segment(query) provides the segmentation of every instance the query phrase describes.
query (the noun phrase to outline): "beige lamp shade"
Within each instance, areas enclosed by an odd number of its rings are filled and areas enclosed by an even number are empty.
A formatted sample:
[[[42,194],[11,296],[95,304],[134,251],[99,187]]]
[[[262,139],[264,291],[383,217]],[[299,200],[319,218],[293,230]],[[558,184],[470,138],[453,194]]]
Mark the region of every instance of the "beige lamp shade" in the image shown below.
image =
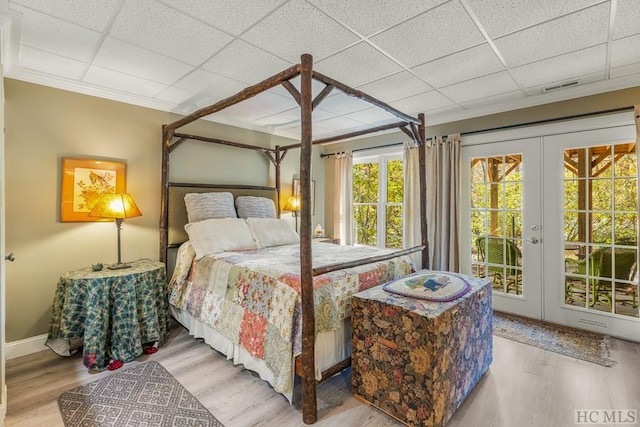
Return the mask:
[[[103,195],[102,195],[88,216],[95,217],[104,218],[121,219],[141,216],[142,214],[129,193],[108,193]]]
[[[300,197],[298,196],[292,196],[290,197],[289,197],[285,206],[284,210],[293,211],[300,211],[301,203]]]

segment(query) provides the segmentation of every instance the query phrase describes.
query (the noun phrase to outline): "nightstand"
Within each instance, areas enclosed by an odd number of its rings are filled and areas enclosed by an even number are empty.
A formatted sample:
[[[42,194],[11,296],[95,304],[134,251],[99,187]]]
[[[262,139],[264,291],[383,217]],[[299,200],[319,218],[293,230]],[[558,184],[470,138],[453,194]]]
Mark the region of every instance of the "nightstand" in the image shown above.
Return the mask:
[[[313,241],[316,242],[322,242],[327,243],[340,244],[340,239],[336,239],[331,237],[324,237],[320,238],[313,238]]]
[[[104,370],[113,361],[129,362],[143,353],[143,346],[159,346],[167,340],[170,316],[166,286],[166,271],[164,263],[141,260],[131,264],[130,268],[116,270],[104,269],[100,271],[93,271],[91,267],[65,273],[60,277],[55,294],[46,345],[60,355],[69,356],[75,353],[74,342],[83,345],[83,365],[92,370]]]

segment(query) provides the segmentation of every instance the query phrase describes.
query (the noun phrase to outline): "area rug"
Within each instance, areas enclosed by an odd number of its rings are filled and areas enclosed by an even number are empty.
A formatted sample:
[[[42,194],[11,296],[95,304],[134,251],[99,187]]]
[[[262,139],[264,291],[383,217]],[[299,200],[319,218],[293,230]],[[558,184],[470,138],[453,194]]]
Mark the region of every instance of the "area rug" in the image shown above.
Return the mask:
[[[154,361],[148,361],[128,369],[116,372],[101,379],[63,393],[58,400],[59,409],[66,427],[86,426],[90,427],[97,426],[176,426],[225,427],[159,363]]]
[[[609,336],[579,330],[503,313],[494,311],[493,333],[494,335],[537,347],[604,366],[611,367],[617,363],[610,358],[609,343]]]

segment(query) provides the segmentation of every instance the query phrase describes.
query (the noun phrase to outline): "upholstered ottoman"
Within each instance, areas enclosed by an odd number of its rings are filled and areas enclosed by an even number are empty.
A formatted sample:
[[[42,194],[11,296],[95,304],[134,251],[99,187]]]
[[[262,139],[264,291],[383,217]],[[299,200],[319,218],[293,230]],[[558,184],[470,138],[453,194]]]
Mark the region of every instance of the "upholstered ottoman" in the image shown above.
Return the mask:
[[[492,361],[492,290],[490,281],[460,274],[422,270],[403,279],[400,287],[393,288],[394,282],[366,290],[355,295],[352,301],[353,347],[352,364],[352,391],[357,398],[371,404],[408,425],[441,426],[445,424],[489,367]],[[420,285],[426,289],[425,297],[433,296],[438,301],[429,301],[394,293],[408,285],[420,297]],[[442,291],[447,285],[457,287],[455,293],[447,297]],[[463,287],[467,292],[460,296]]]

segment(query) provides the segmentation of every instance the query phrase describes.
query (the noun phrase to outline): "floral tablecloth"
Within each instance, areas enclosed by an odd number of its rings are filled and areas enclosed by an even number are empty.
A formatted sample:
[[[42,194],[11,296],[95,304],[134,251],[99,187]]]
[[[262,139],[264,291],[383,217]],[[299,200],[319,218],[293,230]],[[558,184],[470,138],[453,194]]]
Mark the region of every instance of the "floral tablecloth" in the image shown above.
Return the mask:
[[[68,356],[74,353],[73,342],[79,342],[83,347],[83,364],[91,370],[103,370],[113,361],[129,362],[143,353],[143,345],[161,345],[167,340],[170,315],[168,304],[165,267],[163,263],[142,260],[132,263],[131,268],[116,270],[105,269],[97,271],[87,268],[65,273],[60,277],[55,294],[46,345],[58,354]]]

